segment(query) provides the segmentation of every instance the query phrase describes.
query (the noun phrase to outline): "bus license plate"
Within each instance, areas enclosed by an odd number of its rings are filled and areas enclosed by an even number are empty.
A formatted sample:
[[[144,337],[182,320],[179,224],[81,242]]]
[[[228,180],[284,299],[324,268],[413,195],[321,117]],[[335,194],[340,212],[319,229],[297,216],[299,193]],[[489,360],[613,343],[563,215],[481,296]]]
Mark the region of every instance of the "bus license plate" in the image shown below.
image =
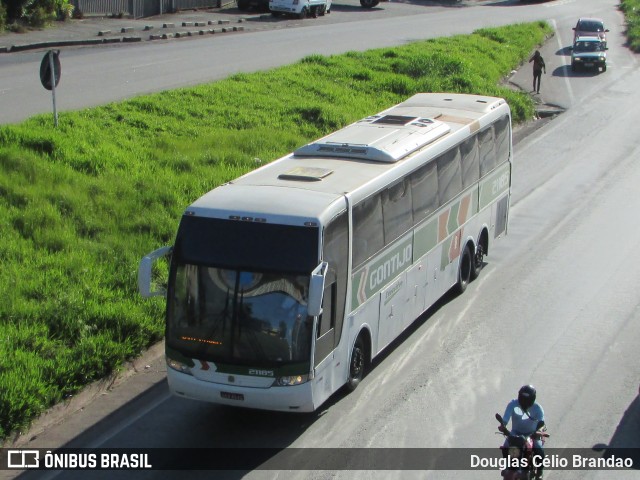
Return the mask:
[[[226,399],[242,401],[244,400],[244,394],[225,392],[224,391],[220,393],[222,398]]]

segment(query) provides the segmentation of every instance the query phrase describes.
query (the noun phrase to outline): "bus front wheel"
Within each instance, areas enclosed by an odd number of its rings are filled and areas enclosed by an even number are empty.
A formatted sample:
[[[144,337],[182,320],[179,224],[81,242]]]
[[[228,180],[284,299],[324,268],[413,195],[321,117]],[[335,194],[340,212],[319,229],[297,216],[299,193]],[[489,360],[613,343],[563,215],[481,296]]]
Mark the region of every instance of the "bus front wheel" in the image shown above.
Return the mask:
[[[458,276],[458,280],[456,285],[456,289],[459,294],[464,293],[471,279],[471,274],[473,266],[473,262],[472,255],[470,249],[467,244],[461,254],[460,258]]]
[[[354,391],[357,387],[364,376],[366,361],[366,351],[364,341],[361,334],[359,335],[354,345],[349,366],[349,376],[346,385],[348,391]]]

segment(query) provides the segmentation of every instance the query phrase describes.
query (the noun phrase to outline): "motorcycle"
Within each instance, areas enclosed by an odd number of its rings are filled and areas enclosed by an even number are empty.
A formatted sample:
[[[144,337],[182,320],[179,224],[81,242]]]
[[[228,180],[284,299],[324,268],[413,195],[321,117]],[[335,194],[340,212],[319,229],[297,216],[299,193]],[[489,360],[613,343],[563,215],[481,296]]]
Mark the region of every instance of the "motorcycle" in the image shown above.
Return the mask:
[[[533,458],[533,450],[534,440],[539,439],[544,443],[549,436],[543,422],[539,422],[536,432],[530,435],[520,435],[512,434],[506,426],[501,415],[496,413],[495,418],[499,421],[498,432],[508,438],[505,445],[500,446],[503,456],[506,460],[506,468],[501,472],[502,476],[505,480],[532,480],[536,478],[537,469],[534,465]]]

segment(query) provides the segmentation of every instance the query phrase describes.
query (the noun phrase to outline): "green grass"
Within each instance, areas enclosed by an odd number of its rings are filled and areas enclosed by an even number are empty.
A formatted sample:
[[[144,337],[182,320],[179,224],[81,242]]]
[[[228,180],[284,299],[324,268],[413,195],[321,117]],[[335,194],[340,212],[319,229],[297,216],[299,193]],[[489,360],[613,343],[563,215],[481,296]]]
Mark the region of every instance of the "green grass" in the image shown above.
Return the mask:
[[[327,57],[313,55],[293,65],[255,74],[240,74],[212,84],[149,95],[122,102],[60,115],[58,129],[53,129],[51,115],[36,116],[20,124],[0,127],[0,333],[0,438],[5,438],[54,404],[78,392],[87,383],[107,375],[163,337],[163,300],[142,300],[136,292],[137,264],[145,253],[172,242],[180,216],[187,205],[207,191],[332,130],[397,103],[417,92],[440,91],[468,92],[506,97],[518,122],[534,115],[530,97],[500,85],[502,79],[527,58],[552,30],[542,22],[479,30],[471,35],[432,40],[403,46]]]
[[[630,49],[637,53],[640,53],[640,0],[621,0],[620,7],[624,14],[627,26],[627,30],[626,32],[628,45]]]

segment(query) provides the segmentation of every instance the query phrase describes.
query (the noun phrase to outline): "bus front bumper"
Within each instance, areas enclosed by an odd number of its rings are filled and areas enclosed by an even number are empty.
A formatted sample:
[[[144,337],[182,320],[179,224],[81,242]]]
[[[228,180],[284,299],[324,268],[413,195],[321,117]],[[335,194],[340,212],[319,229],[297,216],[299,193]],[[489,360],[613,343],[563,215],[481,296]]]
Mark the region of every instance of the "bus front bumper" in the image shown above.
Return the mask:
[[[248,408],[276,411],[299,412],[314,412],[314,406],[311,381],[300,385],[264,388],[257,388],[241,387],[199,380],[191,375],[179,372],[168,368],[167,373],[168,382],[171,393],[179,397],[226,405]]]

